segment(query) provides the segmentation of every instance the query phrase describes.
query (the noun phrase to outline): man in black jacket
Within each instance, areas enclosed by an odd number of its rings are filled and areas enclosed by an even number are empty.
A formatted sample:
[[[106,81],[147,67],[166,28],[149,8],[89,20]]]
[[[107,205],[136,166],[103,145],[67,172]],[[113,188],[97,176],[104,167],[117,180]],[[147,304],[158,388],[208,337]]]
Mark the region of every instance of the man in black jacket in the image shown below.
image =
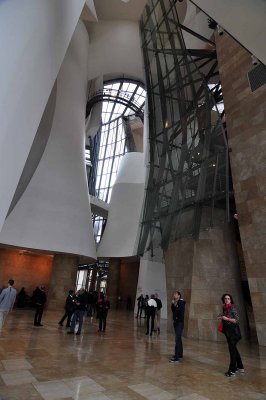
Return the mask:
[[[87,307],[87,295],[84,288],[81,288],[77,293],[75,297],[75,312],[74,310],[73,316],[71,320],[70,330],[67,334],[74,334],[75,332],[75,328],[77,321],[78,323],[78,329],[76,333],[76,335],[80,335],[81,334],[81,330],[82,328],[84,315]]]
[[[41,323],[41,321],[45,304],[47,299],[46,297],[45,288],[44,286],[40,286],[35,289],[34,297],[35,309],[34,326],[43,326]]]
[[[171,308],[173,315],[173,323],[175,331],[175,354],[171,357],[169,361],[174,363],[179,361],[183,356],[182,334],[184,327],[184,320],[185,304],[186,302],[182,299],[181,298],[181,294],[179,291],[175,291],[177,292],[174,292]]]
[[[74,292],[73,290],[69,290],[69,293],[66,299],[65,306],[65,313],[61,319],[58,323],[61,326],[63,326],[63,323],[66,318],[67,318],[67,322],[66,327],[70,327],[70,324],[71,318],[75,308]]]

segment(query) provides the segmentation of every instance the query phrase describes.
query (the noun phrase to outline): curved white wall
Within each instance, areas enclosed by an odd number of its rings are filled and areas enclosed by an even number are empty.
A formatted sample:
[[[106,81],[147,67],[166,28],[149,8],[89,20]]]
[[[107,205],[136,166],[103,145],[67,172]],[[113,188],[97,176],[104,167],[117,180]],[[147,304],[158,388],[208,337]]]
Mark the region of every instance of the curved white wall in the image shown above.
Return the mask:
[[[87,78],[88,48],[88,35],[83,23],[79,22],[72,39],[57,79],[57,89],[56,104],[53,123],[49,139],[41,160],[27,188],[11,213],[6,220],[0,235],[0,243],[30,248],[76,254],[95,258],[95,247],[92,230],[91,214],[89,204],[84,152],[85,142],[85,113]]]
[[[146,295],[147,294],[149,295],[157,293],[162,302],[163,306],[161,312],[161,317],[167,319],[167,298],[166,283],[165,264],[162,256],[163,256],[161,249],[155,249],[154,252],[156,253],[154,257],[150,257],[150,253],[145,253],[144,256],[140,258],[140,262],[138,282],[137,288],[136,299],[138,298],[140,294]],[[135,306],[135,310],[137,310],[137,300]]]
[[[88,65],[88,71],[89,79],[92,79],[98,76],[113,73],[130,75],[138,79],[143,80],[144,74],[142,59],[141,46],[138,22],[120,20],[115,21],[102,21],[96,24],[90,24],[89,28],[90,40],[90,45],[89,49],[90,57]]]
[[[0,2],[0,37],[1,59],[0,88],[0,191],[1,197],[0,220],[0,229],[1,229],[18,183],[46,104],[84,4],[85,0],[45,0],[14,0]]]
[[[145,178],[144,157],[143,153],[128,153],[122,159],[116,181],[112,191],[109,213],[108,219],[104,234],[97,252],[98,257],[126,257],[136,255],[136,249],[139,231],[140,216],[144,197],[144,182]]]
[[[189,1],[187,1],[187,7],[185,17],[183,24],[190,29],[208,39],[210,39],[213,34],[213,30],[208,27],[208,17],[202,12],[197,12],[196,6]],[[187,32],[183,29],[183,35],[185,42],[186,47],[189,49],[205,49],[209,46],[205,42]]]

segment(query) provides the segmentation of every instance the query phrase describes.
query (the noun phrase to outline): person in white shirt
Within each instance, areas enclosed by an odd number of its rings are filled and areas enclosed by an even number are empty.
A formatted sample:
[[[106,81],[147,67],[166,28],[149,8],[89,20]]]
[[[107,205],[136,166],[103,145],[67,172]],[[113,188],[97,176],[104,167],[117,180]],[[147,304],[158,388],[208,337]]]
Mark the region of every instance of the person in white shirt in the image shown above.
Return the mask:
[[[12,309],[14,305],[16,298],[16,290],[17,289],[13,288],[14,282],[14,281],[15,280],[11,279],[8,282],[8,287],[2,290],[1,294],[0,295],[0,331],[2,330],[6,316]]]
[[[156,303],[154,294],[152,294],[150,299],[148,300],[147,309],[147,326],[146,335],[148,335],[150,331],[150,335],[151,337],[154,329],[154,324],[155,312],[157,307],[157,303]],[[151,326],[149,326],[149,324],[150,320],[151,318]]]

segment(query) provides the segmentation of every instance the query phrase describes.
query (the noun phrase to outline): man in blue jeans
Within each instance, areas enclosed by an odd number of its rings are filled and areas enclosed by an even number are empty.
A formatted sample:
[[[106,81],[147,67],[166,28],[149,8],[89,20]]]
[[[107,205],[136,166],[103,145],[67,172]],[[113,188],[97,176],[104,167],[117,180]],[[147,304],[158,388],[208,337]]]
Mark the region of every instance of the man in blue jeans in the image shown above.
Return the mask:
[[[78,323],[78,329],[76,333],[76,335],[80,335],[81,334],[81,330],[82,328],[84,315],[87,307],[87,295],[84,288],[81,288],[77,293],[74,300],[75,300],[75,309],[71,320],[70,331],[66,333],[70,334],[74,334],[75,332],[76,323]]]
[[[183,358],[183,354],[182,335],[184,327],[184,320],[185,306],[186,302],[182,299],[181,298],[181,294],[179,291],[175,291],[177,292],[174,292],[171,308],[173,315],[173,323],[175,331],[175,354],[171,357],[169,361],[174,363],[179,362],[180,359]]]

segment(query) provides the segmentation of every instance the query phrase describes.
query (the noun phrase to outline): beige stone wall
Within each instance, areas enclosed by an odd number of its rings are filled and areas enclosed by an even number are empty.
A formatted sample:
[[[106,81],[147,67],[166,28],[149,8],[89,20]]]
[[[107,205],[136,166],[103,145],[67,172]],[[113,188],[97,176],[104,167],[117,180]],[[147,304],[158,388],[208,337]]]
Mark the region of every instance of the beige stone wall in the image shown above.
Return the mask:
[[[216,38],[219,68],[224,97],[227,131],[230,150],[230,158],[237,211],[242,244],[250,291],[252,299],[257,333],[259,344],[266,346],[266,261],[266,133],[266,84],[252,93],[250,89],[246,73],[253,68],[250,55],[243,47],[228,35],[224,35]]]
[[[45,255],[41,255],[20,250],[0,249],[0,287],[7,285],[7,281],[11,278],[15,280],[15,287],[18,291],[23,287],[24,287],[28,295],[31,295],[36,286],[43,285],[49,289],[52,268],[53,260],[53,256]]]
[[[240,274],[236,251],[234,238],[231,226],[226,224],[226,225],[201,232],[199,240],[195,241],[191,239],[181,239],[171,244],[165,255],[166,273],[167,291],[169,300],[168,305],[171,317],[170,303],[173,290],[177,290],[181,291],[183,299],[187,301],[185,324],[185,335],[192,338],[197,339],[221,341],[225,339],[217,330],[218,323],[217,316],[222,311],[221,295],[226,292],[231,293],[239,311],[241,318],[242,331],[245,337],[245,315],[242,296]],[[171,327],[171,321],[168,326]]]
[[[48,301],[47,308],[50,310],[57,310],[63,312],[63,310],[66,298],[70,289],[75,290],[76,278],[77,277],[78,257],[70,255],[61,254],[54,256],[54,260],[49,292],[48,295]]]

